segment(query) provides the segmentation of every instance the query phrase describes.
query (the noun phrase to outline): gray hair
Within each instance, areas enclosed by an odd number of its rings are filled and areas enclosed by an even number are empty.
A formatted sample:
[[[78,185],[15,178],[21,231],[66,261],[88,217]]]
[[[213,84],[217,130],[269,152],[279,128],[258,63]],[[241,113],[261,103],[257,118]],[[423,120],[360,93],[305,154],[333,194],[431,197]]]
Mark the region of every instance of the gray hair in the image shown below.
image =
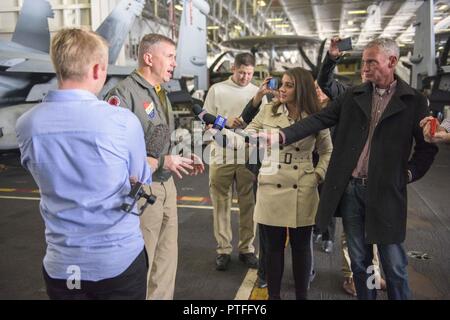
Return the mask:
[[[142,62],[142,56],[147,52],[155,45],[159,43],[164,42],[168,43],[176,47],[176,43],[171,39],[163,35],[154,33],[149,33],[151,34],[146,34],[141,40],[138,49],[138,56],[139,62]]]
[[[377,38],[373,40],[372,40],[368,43],[367,44],[364,49],[372,48],[373,47],[377,47],[379,48],[388,55],[397,57],[398,60],[399,56],[399,48],[397,44],[394,40],[387,38]]]

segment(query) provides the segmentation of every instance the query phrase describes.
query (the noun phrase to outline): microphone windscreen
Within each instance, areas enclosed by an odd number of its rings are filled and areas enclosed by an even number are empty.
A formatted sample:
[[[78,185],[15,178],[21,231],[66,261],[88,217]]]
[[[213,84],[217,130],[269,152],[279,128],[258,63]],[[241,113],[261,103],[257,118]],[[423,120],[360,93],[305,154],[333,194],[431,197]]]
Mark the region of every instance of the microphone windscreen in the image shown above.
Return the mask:
[[[170,144],[170,130],[168,126],[164,124],[160,124],[155,126],[151,124],[145,136],[146,143],[147,155],[154,158],[159,158],[164,149],[166,145]]]
[[[202,118],[203,122],[208,125],[210,124],[214,124],[216,120],[216,117],[214,115],[207,113],[205,113]]]
[[[192,108],[194,115],[198,116],[203,110],[203,109],[200,105],[196,104],[194,104]]]

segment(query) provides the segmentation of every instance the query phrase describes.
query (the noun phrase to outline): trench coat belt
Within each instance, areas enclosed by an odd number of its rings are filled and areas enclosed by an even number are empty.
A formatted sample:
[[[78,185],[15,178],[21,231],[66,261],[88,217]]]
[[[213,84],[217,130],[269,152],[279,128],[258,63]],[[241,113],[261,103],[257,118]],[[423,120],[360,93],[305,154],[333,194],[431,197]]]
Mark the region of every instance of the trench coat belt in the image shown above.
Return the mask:
[[[312,156],[295,156],[291,153],[285,153],[283,157],[283,155],[280,155],[280,163],[290,164],[293,163],[304,162],[308,162],[312,161]]]

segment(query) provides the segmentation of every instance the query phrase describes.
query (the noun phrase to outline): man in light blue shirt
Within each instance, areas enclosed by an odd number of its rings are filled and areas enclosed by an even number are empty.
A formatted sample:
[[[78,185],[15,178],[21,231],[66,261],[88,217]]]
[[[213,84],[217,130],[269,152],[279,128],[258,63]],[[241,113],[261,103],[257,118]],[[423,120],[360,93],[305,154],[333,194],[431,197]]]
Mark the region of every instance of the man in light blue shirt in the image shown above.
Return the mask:
[[[131,188],[130,178],[149,184],[151,180],[151,172],[146,160],[144,136],[139,120],[133,113],[126,109],[113,107],[96,97],[103,85],[107,74],[108,49],[105,41],[95,33],[74,29],[67,29],[59,32],[52,41],[51,55],[58,79],[59,90],[51,91],[41,103],[19,118],[16,128],[23,166],[31,172],[40,190],[41,195],[40,210],[45,223],[47,250],[44,260],[44,275],[50,299],[145,299],[147,270],[143,239],[139,225],[139,217],[121,210],[121,204],[127,201],[127,196]]]

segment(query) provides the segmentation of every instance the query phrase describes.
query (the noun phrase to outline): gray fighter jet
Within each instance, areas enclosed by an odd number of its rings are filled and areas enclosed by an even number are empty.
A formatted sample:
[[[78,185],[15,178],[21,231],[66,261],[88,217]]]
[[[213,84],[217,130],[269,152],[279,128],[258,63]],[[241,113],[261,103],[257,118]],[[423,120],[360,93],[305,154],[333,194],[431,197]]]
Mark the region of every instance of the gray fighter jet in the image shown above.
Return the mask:
[[[50,35],[47,18],[53,18],[53,13],[50,5],[47,0],[25,0],[11,41],[0,41],[0,150],[17,148],[15,125],[18,118],[43,98],[50,89],[55,89],[57,84],[49,54]],[[135,18],[141,14],[145,4],[145,0],[122,0],[100,26],[96,31],[109,42],[109,64],[108,73],[109,77],[103,91],[107,91],[119,80],[117,76],[125,76],[132,72],[133,67],[123,67],[111,65],[116,61],[125,40],[134,22]]]

